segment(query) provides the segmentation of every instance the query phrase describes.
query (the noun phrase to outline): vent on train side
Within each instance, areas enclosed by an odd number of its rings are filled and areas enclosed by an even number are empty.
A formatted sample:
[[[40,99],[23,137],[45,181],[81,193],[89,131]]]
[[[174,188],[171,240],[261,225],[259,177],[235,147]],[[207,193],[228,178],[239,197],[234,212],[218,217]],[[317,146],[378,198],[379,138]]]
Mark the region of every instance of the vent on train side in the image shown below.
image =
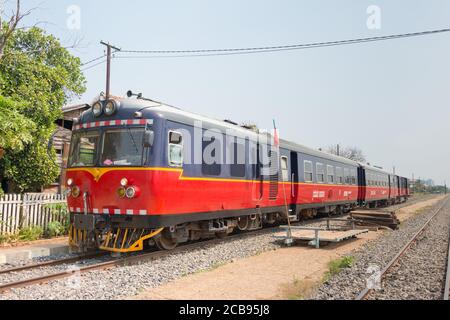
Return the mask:
[[[279,166],[278,155],[277,151],[269,150],[269,156],[270,160],[269,167],[269,200],[277,200],[278,196],[278,192],[279,170]]]

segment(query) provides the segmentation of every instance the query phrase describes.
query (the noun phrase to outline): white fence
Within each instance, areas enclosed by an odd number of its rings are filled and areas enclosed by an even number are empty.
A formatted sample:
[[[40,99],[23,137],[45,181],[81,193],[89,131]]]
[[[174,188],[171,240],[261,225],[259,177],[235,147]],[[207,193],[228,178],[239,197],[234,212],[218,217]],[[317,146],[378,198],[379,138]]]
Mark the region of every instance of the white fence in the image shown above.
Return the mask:
[[[45,229],[51,221],[57,221],[64,223],[67,215],[60,213],[59,215],[56,209],[48,205],[55,204],[63,204],[67,201],[65,195],[56,194],[34,193],[27,193],[25,194],[7,194],[0,198],[0,234],[13,234],[23,227],[35,226],[39,226]]]

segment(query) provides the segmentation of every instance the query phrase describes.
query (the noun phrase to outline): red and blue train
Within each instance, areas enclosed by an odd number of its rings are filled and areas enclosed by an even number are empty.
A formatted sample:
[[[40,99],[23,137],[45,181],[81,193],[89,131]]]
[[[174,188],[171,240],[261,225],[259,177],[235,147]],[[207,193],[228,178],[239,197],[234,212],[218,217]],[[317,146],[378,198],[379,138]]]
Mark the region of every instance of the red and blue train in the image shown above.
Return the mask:
[[[250,127],[243,127],[229,121],[220,121],[198,115],[139,96],[135,99],[121,98],[101,99],[74,121],[70,153],[66,175],[66,183],[70,213],[70,245],[82,249],[95,248],[115,252],[129,252],[141,250],[148,244],[167,250],[175,248],[179,243],[211,237],[223,237],[235,231],[253,230],[288,220],[295,221],[320,214],[336,214],[364,206],[370,207],[385,206],[405,201],[409,195],[408,179],[394,175],[374,167],[305,147]]]

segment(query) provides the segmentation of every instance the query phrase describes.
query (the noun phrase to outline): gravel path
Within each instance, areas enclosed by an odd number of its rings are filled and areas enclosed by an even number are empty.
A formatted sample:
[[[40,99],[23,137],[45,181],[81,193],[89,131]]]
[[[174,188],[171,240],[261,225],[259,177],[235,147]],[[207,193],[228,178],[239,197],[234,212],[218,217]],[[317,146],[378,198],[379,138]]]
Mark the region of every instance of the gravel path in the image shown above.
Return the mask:
[[[206,244],[201,248],[184,252],[175,253],[169,256],[140,264],[124,267],[119,267],[107,270],[90,272],[70,278],[52,281],[46,284],[15,289],[0,295],[0,300],[20,299],[119,299],[137,294],[147,288],[152,288],[192,273],[201,272],[238,259],[256,255],[263,252],[280,248],[284,244],[274,239],[273,234],[280,230],[266,229],[247,234],[242,238],[228,239],[218,244],[210,245]],[[29,278],[31,274],[33,277],[46,273],[50,273],[50,268],[46,268],[45,272],[38,270],[30,271],[28,275],[24,272],[13,275],[0,275],[0,283],[10,282],[12,276],[16,280]],[[325,226],[326,222],[322,219],[302,221],[298,224],[312,226]],[[77,265],[64,265],[51,267],[52,270],[62,271]],[[4,279],[3,276],[10,277]]]
[[[450,228],[450,206],[448,203],[435,218],[431,221],[417,241],[388,273],[385,278],[380,289],[375,291],[369,295],[368,299],[407,299],[438,300],[442,299],[445,285],[445,279],[447,263]]]
[[[166,257],[136,265],[124,267],[119,267],[107,270],[89,272],[81,275],[76,275],[66,279],[56,280],[43,285],[35,285],[30,287],[15,289],[0,295],[0,300],[22,299],[118,299],[131,296],[139,293],[145,289],[155,287],[172,280],[194,273],[210,269],[234,260],[255,255],[261,252],[278,249],[282,244],[274,240],[272,228],[248,234],[243,238],[233,239],[214,245],[206,244],[201,248],[184,252],[175,253]],[[24,273],[19,273],[12,275],[0,275],[0,283],[20,280],[53,272],[76,268],[76,264],[56,266],[42,270],[38,269]],[[301,223],[302,225],[317,226],[325,226],[326,222],[322,220],[308,220]],[[413,201],[423,201],[424,197],[405,203],[398,206],[410,205]],[[61,255],[38,260],[62,259]],[[88,263],[92,263],[96,260],[91,259]]]
[[[439,201],[428,212],[413,217],[402,223],[399,230],[390,233],[373,241],[369,242],[350,254],[355,258],[355,263],[349,268],[344,269],[339,273],[321,285],[310,298],[323,300],[328,299],[354,299],[366,286],[366,281],[378,271],[383,269],[387,264],[425,223],[443,202]],[[441,271],[440,262],[442,253],[446,254],[447,250],[442,248],[448,245],[449,228],[448,223],[450,215],[450,200],[448,200],[430,232],[425,234],[431,240],[417,247],[417,251],[422,250],[413,260],[407,269],[403,270],[402,275],[397,277],[397,282],[386,288],[384,297],[381,290],[377,298],[396,299],[433,299],[435,292],[439,291],[436,278],[444,276]],[[433,272],[439,272],[439,275],[433,276]],[[415,273],[406,277],[407,272]],[[439,239],[443,242],[438,247]],[[426,270],[427,262],[429,270]],[[417,290],[413,293],[409,290]],[[443,237],[448,237],[443,241]],[[436,236],[431,235],[435,232]],[[428,279],[427,275],[432,276]],[[429,252],[433,253],[431,257]]]

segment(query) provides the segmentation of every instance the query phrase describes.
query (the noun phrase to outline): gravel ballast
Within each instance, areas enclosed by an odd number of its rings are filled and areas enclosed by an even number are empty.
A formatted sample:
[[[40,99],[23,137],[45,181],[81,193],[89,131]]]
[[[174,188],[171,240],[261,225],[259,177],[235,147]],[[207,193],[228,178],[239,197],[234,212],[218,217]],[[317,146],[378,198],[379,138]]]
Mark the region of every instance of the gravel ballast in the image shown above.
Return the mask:
[[[446,204],[421,236],[419,241],[401,261],[400,267],[389,271],[389,277],[381,283],[381,287],[368,298],[379,299],[439,299],[443,282],[446,255],[448,246],[450,210],[450,200],[447,200]],[[399,230],[391,232],[384,236],[365,244],[350,254],[356,259],[352,266],[344,269],[317,288],[310,298],[322,300],[333,299],[355,299],[360,292],[366,287],[368,281],[387,265],[390,261],[426,222],[430,218],[437,208],[443,204],[441,200],[425,213],[414,216],[402,223]]]

